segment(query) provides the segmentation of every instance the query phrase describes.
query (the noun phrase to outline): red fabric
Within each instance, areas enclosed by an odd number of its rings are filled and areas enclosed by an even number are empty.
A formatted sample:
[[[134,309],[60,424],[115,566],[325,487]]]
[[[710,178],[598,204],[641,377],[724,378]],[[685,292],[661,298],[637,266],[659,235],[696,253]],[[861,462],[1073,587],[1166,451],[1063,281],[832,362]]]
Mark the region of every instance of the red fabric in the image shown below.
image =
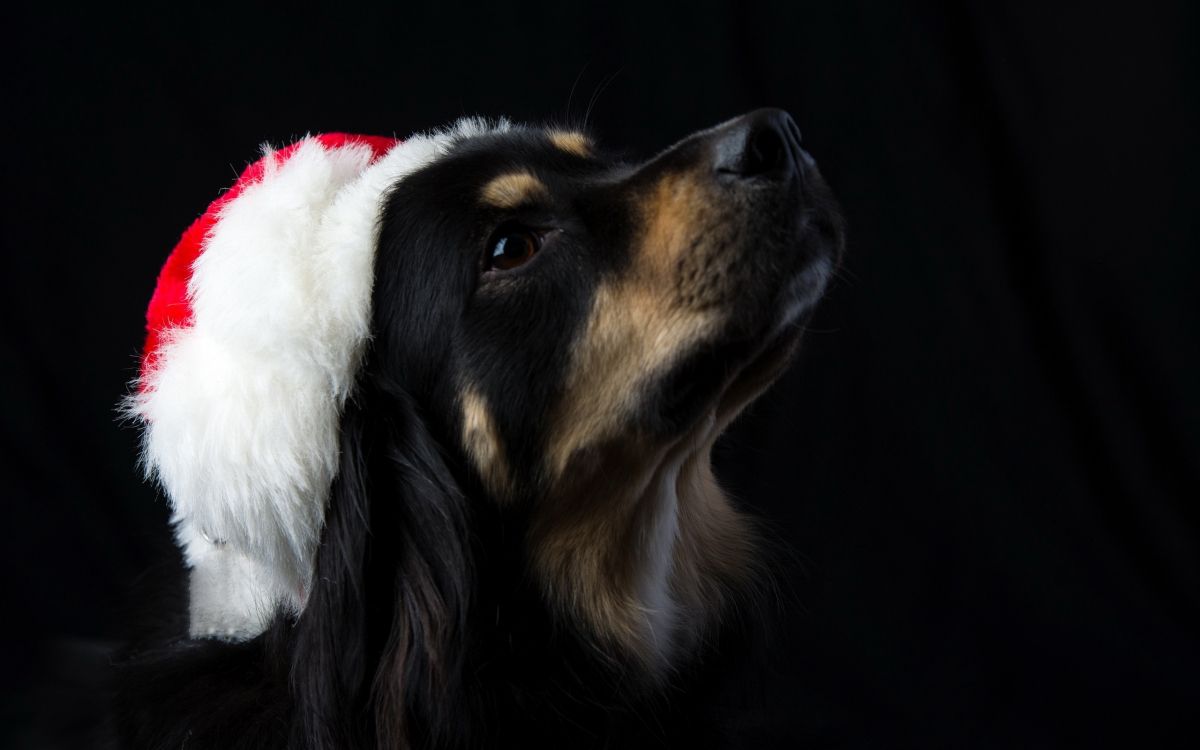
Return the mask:
[[[172,328],[189,326],[192,321],[192,312],[187,292],[193,265],[201,253],[207,238],[216,223],[220,211],[229,202],[236,198],[245,187],[263,179],[267,156],[249,165],[241,174],[232,187],[213,202],[201,216],[197,218],[185,232],[167,259],[160,273],[146,313],[146,325],[147,335],[141,361],[142,384],[144,388],[145,376],[158,354],[165,332]],[[377,159],[398,142],[394,138],[336,133],[313,136],[328,150],[351,144],[364,144],[370,146],[373,152],[372,162]],[[273,156],[281,165],[296,151],[301,141],[274,152]]]

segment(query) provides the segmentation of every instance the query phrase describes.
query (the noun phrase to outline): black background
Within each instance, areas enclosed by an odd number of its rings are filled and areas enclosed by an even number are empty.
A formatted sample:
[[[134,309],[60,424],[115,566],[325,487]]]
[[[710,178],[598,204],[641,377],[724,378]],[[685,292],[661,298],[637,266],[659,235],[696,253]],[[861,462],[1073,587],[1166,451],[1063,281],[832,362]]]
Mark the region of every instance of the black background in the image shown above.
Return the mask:
[[[136,472],[136,431],[116,425],[114,406],[134,375],[144,309],[161,262],[181,231],[267,140],[278,145],[311,130],[403,135],[473,113],[587,121],[603,141],[646,155],[691,131],[761,105],[788,108],[845,207],[850,233],[847,267],[815,320],[799,365],[734,428],[718,454],[723,478],[801,561],[789,575],[769,664],[744,684],[747,732],[765,747],[1046,747],[1190,745],[1200,713],[1200,352],[1198,13],[1182,6],[1105,9],[1094,3],[879,3],[848,0],[759,8],[745,2],[546,4],[539,8],[334,5],[261,14],[213,8],[154,17],[10,11],[3,51],[4,188],[2,322],[4,559],[6,730],[20,725],[36,702],[28,688],[78,642],[119,638],[116,602],[169,543],[165,502]]]

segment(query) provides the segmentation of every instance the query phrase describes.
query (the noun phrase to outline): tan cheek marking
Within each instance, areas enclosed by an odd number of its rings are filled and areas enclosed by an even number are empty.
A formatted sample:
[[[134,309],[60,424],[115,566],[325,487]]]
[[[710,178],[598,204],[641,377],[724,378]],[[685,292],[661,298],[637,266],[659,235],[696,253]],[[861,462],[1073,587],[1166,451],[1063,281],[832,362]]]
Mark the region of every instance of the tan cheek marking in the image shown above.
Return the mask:
[[[587,137],[580,133],[571,131],[552,131],[547,135],[555,147],[564,152],[587,159],[591,154],[591,143]]]
[[[694,238],[706,229],[712,199],[699,181],[686,174],[670,174],[663,178],[653,190],[643,206],[642,219],[645,228],[641,246],[641,263],[663,277],[660,282],[665,285],[665,292],[686,285],[690,280],[670,277],[676,272],[675,262],[685,253],[694,251]]]
[[[697,310],[682,304],[679,292],[690,280],[679,278],[678,256],[692,249],[691,239],[708,198],[699,182],[687,174],[672,174],[664,177],[642,202],[641,220],[644,228],[633,247],[633,261],[620,278],[603,284],[596,292],[585,331],[573,347],[572,360],[549,444],[547,467],[552,478],[562,477],[573,455],[581,449],[615,435],[638,404],[638,395],[646,382],[670,366],[673,361],[717,325],[725,314],[715,309]]]
[[[463,426],[462,442],[468,454],[475,464],[488,489],[499,499],[507,495],[510,484],[510,473],[501,440],[484,397],[474,387],[466,389],[462,396]]]
[[[603,285],[597,290],[585,332],[574,347],[563,400],[557,412],[548,452],[548,467],[553,478],[562,477],[575,453],[586,447],[615,436],[638,405],[643,385],[662,372],[719,322],[720,316],[716,311],[683,309],[671,304],[671,296],[654,287],[630,281],[623,283]]]
[[[481,198],[483,202],[496,208],[505,209],[513,209],[535,198],[544,197],[547,193],[545,185],[535,176],[526,172],[521,172],[501,175],[488,182],[481,191]]]

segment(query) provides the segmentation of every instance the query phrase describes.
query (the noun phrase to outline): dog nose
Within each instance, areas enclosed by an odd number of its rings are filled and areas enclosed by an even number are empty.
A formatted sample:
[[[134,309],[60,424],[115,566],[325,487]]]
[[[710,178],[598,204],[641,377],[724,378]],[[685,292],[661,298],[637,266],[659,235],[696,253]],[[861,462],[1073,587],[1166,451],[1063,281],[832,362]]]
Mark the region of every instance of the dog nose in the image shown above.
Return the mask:
[[[771,178],[783,180],[796,175],[809,160],[800,145],[801,137],[799,129],[789,114],[782,110],[768,108],[754,111],[728,122],[716,134],[714,166],[717,172],[745,178]]]

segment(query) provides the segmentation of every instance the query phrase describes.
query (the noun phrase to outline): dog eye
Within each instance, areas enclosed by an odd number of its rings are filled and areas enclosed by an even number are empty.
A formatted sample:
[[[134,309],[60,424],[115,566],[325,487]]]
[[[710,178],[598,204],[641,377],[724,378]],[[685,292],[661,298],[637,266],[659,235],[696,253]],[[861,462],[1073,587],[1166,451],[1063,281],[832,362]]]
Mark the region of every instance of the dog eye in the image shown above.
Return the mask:
[[[521,229],[510,229],[500,233],[494,240],[484,264],[485,270],[510,270],[518,267],[531,260],[540,248],[541,244],[541,237],[533,231]]]

